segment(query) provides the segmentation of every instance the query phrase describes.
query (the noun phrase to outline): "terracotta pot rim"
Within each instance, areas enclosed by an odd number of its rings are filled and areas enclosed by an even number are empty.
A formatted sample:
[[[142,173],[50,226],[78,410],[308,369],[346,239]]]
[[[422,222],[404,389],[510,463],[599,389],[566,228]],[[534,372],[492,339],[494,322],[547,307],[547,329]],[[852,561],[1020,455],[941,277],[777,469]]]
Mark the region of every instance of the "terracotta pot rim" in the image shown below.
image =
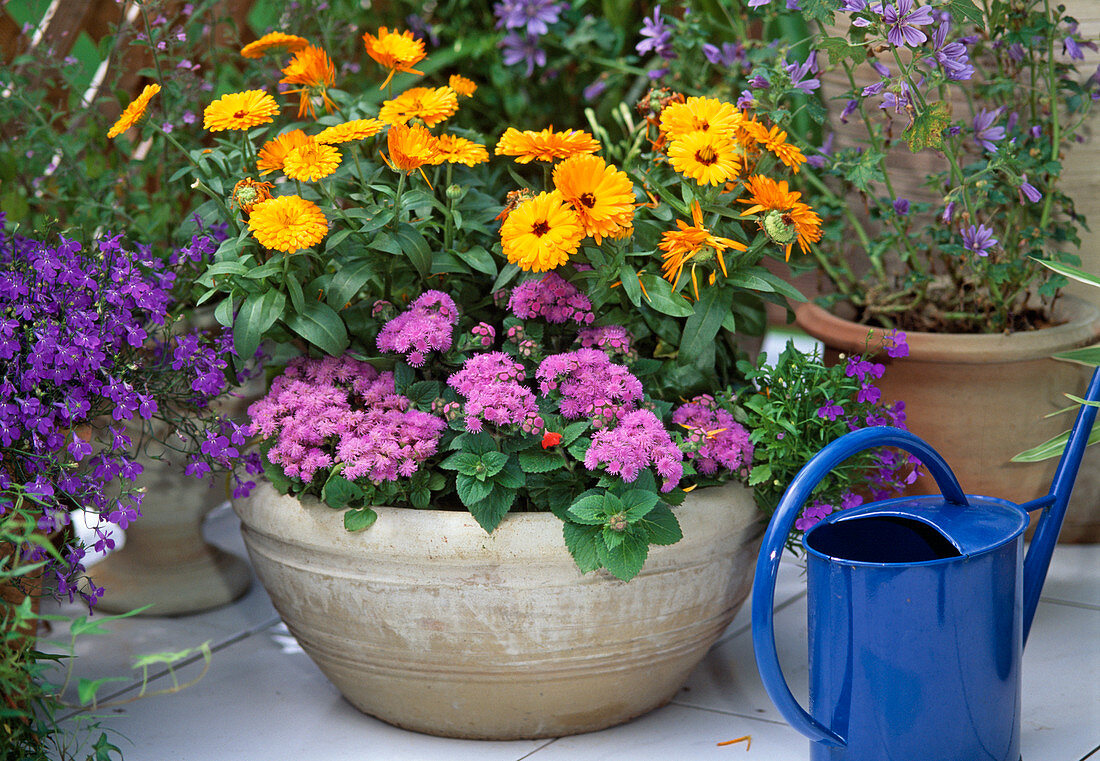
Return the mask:
[[[1047,358],[1055,353],[1089,345],[1100,339],[1100,309],[1090,303],[1072,296],[1061,296],[1055,308],[1055,316],[1066,321],[1054,327],[1008,334],[950,334],[910,331],[905,332],[910,351],[908,359],[929,362],[948,362],[970,364],[983,364],[1022,361]],[[851,352],[863,352],[868,345],[874,346],[888,330],[873,328],[842,318],[811,302],[795,305],[796,324],[812,336],[839,350]]]
[[[322,555],[354,555],[368,559],[371,553],[399,554],[437,562],[448,560],[459,562],[475,557],[488,558],[573,562],[563,539],[561,520],[551,512],[510,512],[492,534],[488,534],[467,511],[380,506],[371,508],[379,515],[377,521],[365,531],[349,532],[343,526],[343,511],[330,508],[311,495],[301,498],[279,494],[268,479],[260,478],[250,498],[232,500],[233,507],[247,529]],[[722,502],[732,507],[739,503],[758,511],[748,487],[733,482],[694,492],[692,498],[674,509],[683,520],[684,511],[702,510]],[[276,500],[287,505],[287,510],[254,510],[252,500]],[[682,541],[674,545],[650,547],[650,557],[683,548]],[[309,531],[293,531],[300,521],[309,521]]]

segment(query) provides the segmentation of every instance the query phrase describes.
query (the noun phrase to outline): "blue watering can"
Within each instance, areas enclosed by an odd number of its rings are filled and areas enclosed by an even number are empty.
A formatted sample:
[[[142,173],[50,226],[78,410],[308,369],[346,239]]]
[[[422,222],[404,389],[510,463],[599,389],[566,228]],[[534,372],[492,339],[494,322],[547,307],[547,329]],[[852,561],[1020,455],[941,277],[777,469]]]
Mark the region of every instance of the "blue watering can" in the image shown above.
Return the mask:
[[[943,458],[925,442],[907,431],[888,427],[861,428],[825,446],[794,478],[771,519],[756,567],[752,603],[753,642],[758,666],[767,692],[787,722],[811,739],[811,761],[1020,761],[1021,664],[1022,652],[1097,408],[1082,405],[1048,495],[1022,505],[995,498],[966,495]],[[782,553],[792,525],[815,486],[833,468],[856,452],[879,446],[896,446],[918,457],[934,477],[943,496],[889,499],[834,513],[805,532],[809,642],[809,711],[796,702],[783,676],[776,651],[773,624],[775,582]],[[1043,512],[1025,559],[1022,542],[1030,510]],[[1092,403],[1100,399],[1100,372],[1095,371],[1085,398]]]

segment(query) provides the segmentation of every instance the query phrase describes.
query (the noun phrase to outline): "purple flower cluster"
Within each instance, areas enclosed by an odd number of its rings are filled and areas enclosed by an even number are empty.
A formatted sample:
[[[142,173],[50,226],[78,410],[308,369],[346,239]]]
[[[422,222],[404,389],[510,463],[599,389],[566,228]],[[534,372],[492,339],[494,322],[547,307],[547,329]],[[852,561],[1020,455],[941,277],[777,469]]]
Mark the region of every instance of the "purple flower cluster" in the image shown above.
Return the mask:
[[[642,56],[653,54],[664,60],[676,59],[677,55],[673,48],[671,31],[665,24],[661,14],[661,8],[659,4],[653,11],[652,18],[646,17],[643,21],[643,27],[641,31],[642,40],[636,44],[635,49],[638,54]],[[649,71],[648,76],[652,79],[658,79],[669,70],[663,67],[659,67]]]
[[[426,360],[426,353],[430,351],[445,351],[451,348],[454,328],[458,321],[458,310],[452,298],[441,291],[430,290],[425,292],[412,302],[406,310],[384,324],[376,339],[379,350],[389,352],[406,353],[406,362],[413,367],[422,367]]]
[[[543,360],[536,372],[542,394],[547,395],[555,391],[560,395],[560,413],[568,419],[577,419],[591,416],[600,412],[620,416],[634,406],[643,396],[642,384],[626,367],[612,363],[607,354],[597,349],[583,348],[576,351],[552,355]]]
[[[106,236],[89,248],[61,236],[56,246],[6,232],[0,217],[0,402],[0,515],[6,514],[21,493],[40,505],[39,528],[47,532],[68,524],[70,508],[81,508],[104,519],[95,530],[94,548],[101,552],[113,546],[110,524],[125,526],[140,515],[141,494],[126,484],[143,471],[131,454],[132,439],[111,421],[148,420],[162,415],[162,401],[173,395],[177,378],[192,386],[181,401],[196,405],[223,390],[225,362],[217,355],[225,346],[199,347],[197,335],[183,335],[171,349],[162,342],[175,276],[144,246],[135,252],[123,247],[121,236]],[[68,546],[62,563],[35,547],[23,558],[29,562],[46,561],[46,577],[63,596],[82,595],[91,605],[103,592],[93,585],[77,589],[85,550],[78,546]],[[173,358],[181,343],[194,342],[191,350]]]
[[[514,316],[521,319],[541,318],[549,323],[562,324],[570,321],[583,325],[590,325],[594,320],[591,303],[588,298],[575,287],[555,273],[551,272],[543,278],[524,281],[513,289],[508,302],[508,307]]]
[[[622,356],[631,359],[637,355],[632,346],[633,336],[625,327],[618,325],[603,326],[584,328],[578,331],[577,340],[583,348],[598,348],[613,357]]]
[[[712,396],[704,394],[698,396],[677,408],[672,415],[672,423],[687,429],[688,436],[685,442],[691,447],[687,453],[688,458],[693,461],[698,472],[705,475],[714,475],[721,467],[733,472],[743,469],[747,470],[751,466],[754,448],[750,440],[749,430],[735,421],[730,411],[720,408]]]
[[[861,403],[877,403],[881,395],[881,391],[873,382],[882,376],[886,368],[883,364],[873,362],[859,355],[848,356],[847,364],[845,370],[847,376],[857,378],[861,383],[861,387],[857,393],[856,402]]]
[[[250,406],[251,431],[275,442],[267,452],[268,461],[281,467],[287,475],[308,483],[319,473],[343,464],[342,475],[351,481],[364,477],[375,483],[411,476],[423,461],[435,453],[446,422],[438,417],[412,408],[409,399],[396,393],[392,372],[380,373],[368,363],[344,356],[319,359],[296,358],[289,363],[284,373],[275,379],[267,396]]]
[[[526,76],[530,77],[533,73],[536,65],[540,67],[546,65],[546,52],[538,46],[539,37],[548,33],[550,25],[558,22],[561,13],[568,5],[564,2],[556,2],[552,0],[505,0],[494,4],[493,10],[498,20],[495,27],[509,30],[507,36],[498,44],[503,50],[503,60],[506,65],[511,66],[525,61],[527,66]]]
[[[951,27],[949,14],[944,14],[948,17],[933,31],[933,60],[943,68],[946,78],[955,81],[964,81],[972,78],[975,72],[974,67],[970,64],[968,52],[964,41],[959,40],[947,42]]]
[[[498,426],[519,425],[527,432],[540,431],[544,424],[538,414],[538,408],[534,394],[522,384],[526,379],[526,373],[522,365],[501,351],[474,355],[467,359],[462,369],[450,376],[447,383],[466,399],[463,410],[467,431],[478,432],[483,429],[483,422],[487,421]]]
[[[669,492],[677,485],[683,474],[683,454],[673,441],[661,422],[651,410],[641,409],[625,413],[615,427],[598,431],[593,435],[584,460],[585,467],[589,470],[605,469],[609,473],[618,475],[627,483],[633,482],[643,468],[652,466],[664,480],[661,487],[662,492]]]

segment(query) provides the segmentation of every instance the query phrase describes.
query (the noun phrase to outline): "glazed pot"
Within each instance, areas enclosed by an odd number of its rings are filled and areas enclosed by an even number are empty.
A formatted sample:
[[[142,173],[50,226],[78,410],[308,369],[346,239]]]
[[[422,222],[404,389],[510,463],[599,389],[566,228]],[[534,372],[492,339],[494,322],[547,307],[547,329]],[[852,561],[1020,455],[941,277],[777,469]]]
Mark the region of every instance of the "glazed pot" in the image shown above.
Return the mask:
[[[878,384],[886,401],[904,399],[907,427],[939,450],[954,469],[966,493],[999,497],[1022,503],[1048,492],[1058,460],[1015,464],[1010,458],[1068,429],[1073,420],[1066,415],[1046,417],[1073,404],[1063,394],[1082,395],[1092,369],[1050,358],[1053,354],[1100,341],[1100,308],[1067,296],[1057,303],[1054,327],[1010,334],[964,335],[908,332],[909,356],[895,359],[879,354],[875,360],[886,364],[886,372]],[[797,325],[826,345],[826,361],[836,362],[840,353],[857,353],[877,344],[883,331],[843,319],[815,304],[796,306]],[[1100,471],[1100,451],[1093,447],[1087,453],[1063,531],[1063,539],[1087,540],[1088,532],[1100,529],[1100,483],[1088,473]],[[933,493],[936,487],[930,478],[923,477],[911,489],[912,493]]]
[[[254,568],[291,633],[347,700],[363,712],[407,729],[450,737],[504,739],[552,737],[596,730],[620,723],[667,703],[732,619],[751,587],[753,561],[765,526],[748,489],[736,485],[700,490],[675,510],[685,537],[673,546],[653,547],[639,576],[625,583],[601,571],[581,575],[564,545],[561,521],[550,513],[512,513],[489,535],[466,512],[380,507],[376,524],[358,534],[345,531],[341,513],[313,499],[282,496],[266,480],[246,499],[233,501]]]

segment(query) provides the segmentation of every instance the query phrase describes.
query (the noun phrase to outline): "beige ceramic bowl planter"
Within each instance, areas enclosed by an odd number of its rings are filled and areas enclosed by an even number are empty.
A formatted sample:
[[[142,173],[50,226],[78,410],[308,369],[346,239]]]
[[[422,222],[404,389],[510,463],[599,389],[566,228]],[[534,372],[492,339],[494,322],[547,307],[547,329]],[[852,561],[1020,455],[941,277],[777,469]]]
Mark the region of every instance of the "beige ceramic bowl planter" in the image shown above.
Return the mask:
[[[731,620],[751,587],[752,570],[764,523],[748,489],[733,485],[694,492],[676,511],[685,537],[676,545],[652,548],[641,574],[625,583],[601,571],[582,576],[564,545],[560,520],[549,513],[512,513],[490,536],[465,512],[378,508],[378,521],[368,530],[349,534],[342,526],[342,513],[315,501],[282,496],[266,481],[248,498],[234,503],[254,567],[286,625],[329,680],[360,710],[396,725],[426,733],[465,738],[504,739],[551,737],[596,730],[620,723],[667,703]]]
[[[1072,415],[1046,416],[1072,404],[1063,394],[1082,395],[1092,369],[1050,358],[1054,354],[1100,341],[1100,309],[1083,301],[1066,296],[1060,300],[1054,317],[1061,323],[1051,328],[1010,334],[964,335],[907,332],[910,354],[904,358],[877,357],[888,366],[879,384],[884,400],[904,399],[908,428],[940,451],[954,470],[965,492],[1026,502],[1048,492],[1058,460],[1054,459],[1036,463],[1013,463],[1011,457],[1070,428]],[[841,318],[811,303],[796,307],[798,325],[825,344],[834,361],[838,352],[862,352],[868,344],[869,327]],[[1100,450],[1092,448],[1087,452],[1063,531],[1063,538],[1100,536],[1100,468],[1095,467]],[[931,478],[918,479],[914,491],[926,493],[937,489]],[[870,344],[875,346],[882,331],[876,330]]]

